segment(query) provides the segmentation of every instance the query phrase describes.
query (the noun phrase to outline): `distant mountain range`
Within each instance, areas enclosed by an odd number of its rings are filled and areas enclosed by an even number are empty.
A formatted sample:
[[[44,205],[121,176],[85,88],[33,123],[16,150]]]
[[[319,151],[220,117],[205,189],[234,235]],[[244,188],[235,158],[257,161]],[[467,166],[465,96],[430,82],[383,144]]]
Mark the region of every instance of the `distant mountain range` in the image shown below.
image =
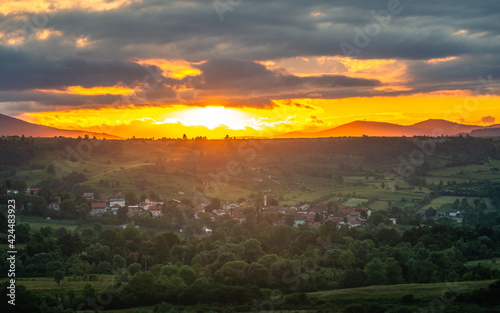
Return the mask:
[[[455,136],[461,134],[469,134],[476,137],[495,136],[500,136],[500,124],[488,126],[470,125],[461,124],[439,119],[431,119],[414,124],[406,126],[390,123],[366,121],[356,121],[338,126],[330,129],[316,132],[289,132],[277,136],[274,138],[307,138],[330,137],[340,137],[349,136],[353,137],[370,136],[388,137],[415,136]],[[105,133],[99,133],[82,130],[69,130],[61,129],[39,125],[23,121],[19,119],[0,114],[0,136],[13,136],[52,137],[57,136],[70,137],[74,138],[87,135],[91,137],[111,139],[122,139],[121,137]]]
[[[90,137],[113,139],[121,139],[121,137],[116,136],[104,133],[99,133],[80,130],[67,130],[50,127],[29,123],[16,118],[0,114],[0,136],[13,136],[15,135],[20,136],[24,135],[26,137],[53,137],[58,136],[78,138],[79,136],[84,137],[86,134]]]
[[[323,131],[315,132],[290,132],[279,135],[278,138],[305,138],[328,137],[337,137],[348,136],[357,137],[365,135],[368,136],[384,136],[389,137],[412,136],[455,136],[461,134],[469,134],[472,136],[500,136],[500,125],[483,126],[473,125],[466,125],[439,119],[429,119],[429,120],[406,126],[382,122],[360,121],[356,121]]]

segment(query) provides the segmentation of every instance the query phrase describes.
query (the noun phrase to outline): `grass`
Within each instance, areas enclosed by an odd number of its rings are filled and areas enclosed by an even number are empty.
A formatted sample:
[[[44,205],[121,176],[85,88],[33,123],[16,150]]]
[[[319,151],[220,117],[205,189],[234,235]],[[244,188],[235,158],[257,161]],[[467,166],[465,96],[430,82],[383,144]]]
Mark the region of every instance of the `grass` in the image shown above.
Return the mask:
[[[342,203],[343,205],[348,206],[357,206],[364,202],[368,201],[368,199],[358,198],[351,198],[346,201],[347,202]]]
[[[421,284],[386,285],[380,286],[372,286],[347,289],[343,289],[328,291],[324,291],[308,293],[309,296],[331,301],[337,300],[342,301],[365,299],[400,298],[404,295],[408,294],[412,294],[417,298],[421,300],[428,300],[434,298],[439,298],[443,292],[451,291],[460,293],[469,292],[475,289],[484,288],[496,280],[486,280],[484,281],[473,281],[461,282],[443,283]]]
[[[92,285],[96,292],[100,291],[104,289],[114,282],[114,275],[98,275],[99,281],[77,281],[79,282],[70,281],[66,278],[58,285],[53,278],[49,277],[31,278],[20,278],[16,279],[16,284],[25,286],[29,290],[31,290],[37,293],[48,292],[63,292],[68,290],[73,289],[77,295],[82,293],[85,285],[88,284]]]
[[[374,201],[368,206],[374,211],[387,209],[389,206],[387,201]]]
[[[49,221],[41,217],[32,216],[24,215],[16,215],[17,223],[29,223],[31,227],[31,231],[35,232],[40,230],[40,228],[49,226],[56,229],[61,227],[66,229],[69,231],[75,231],[78,227],[75,221],[54,220]]]
[[[450,210],[452,205],[457,199],[460,201],[465,197],[470,205],[474,205],[474,200],[478,199],[485,200],[488,210],[494,209],[493,205],[491,204],[491,200],[487,198],[472,197],[448,196],[441,196],[434,199],[428,204],[421,209],[425,210],[429,208],[429,207],[433,207],[435,209],[439,212],[446,212]]]
[[[489,266],[494,269],[500,270],[500,258],[494,258],[492,259],[486,259],[473,261],[467,262],[463,265],[467,266],[471,266],[481,264],[487,266]],[[493,259],[495,263],[491,263]]]

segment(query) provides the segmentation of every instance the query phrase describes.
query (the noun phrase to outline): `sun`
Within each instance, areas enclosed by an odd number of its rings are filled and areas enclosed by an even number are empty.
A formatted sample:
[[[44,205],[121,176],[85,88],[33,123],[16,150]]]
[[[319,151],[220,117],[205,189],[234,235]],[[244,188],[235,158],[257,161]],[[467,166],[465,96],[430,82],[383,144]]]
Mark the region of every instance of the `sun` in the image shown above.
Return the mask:
[[[203,126],[209,129],[213,130],[213,129],[224,125],[232,129],[245,129],[245,121],[251,117],[242,110],[226,108],[222,106],[207,106],[209,107],[188,109],[180,111],[177,114],[183,125],[188,126]]]

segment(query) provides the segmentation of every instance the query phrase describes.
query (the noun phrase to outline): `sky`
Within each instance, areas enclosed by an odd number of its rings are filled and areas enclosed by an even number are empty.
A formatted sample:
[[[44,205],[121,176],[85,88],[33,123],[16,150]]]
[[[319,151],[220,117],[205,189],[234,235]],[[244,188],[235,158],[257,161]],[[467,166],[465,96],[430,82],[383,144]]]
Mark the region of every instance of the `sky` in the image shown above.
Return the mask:
[[[476,125],[498,124],[500,117],[500,2],[496,0],[473,1],[459,0],[350,0],[251,0],[184,0],[180,1],[126,0],[49,0],[31,1],[19,0],[0,2],[0,113],[47,126],[105,132],[124,137],[179,137],[183,135],[219,138],[226,136],[271,136],[293,131],[315,132],[359,120],[378,121],[408,125],[431,118]]]

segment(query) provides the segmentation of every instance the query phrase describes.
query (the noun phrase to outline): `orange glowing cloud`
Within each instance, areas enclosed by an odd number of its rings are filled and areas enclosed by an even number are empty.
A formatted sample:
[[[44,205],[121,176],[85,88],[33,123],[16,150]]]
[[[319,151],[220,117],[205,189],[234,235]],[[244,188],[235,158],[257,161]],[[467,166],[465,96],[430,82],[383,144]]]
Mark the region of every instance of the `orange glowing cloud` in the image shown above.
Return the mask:
[[[107,87],[99,87],[85,88],[81,86],[70,86],[62,90],[50,89],[36,89],[35,91],[41,92],[52,93],[72,94],[85,95],[119,95],[128,96],[133,94],[134,90],[127,88],[119,86]]]
[[[441,58],[430,59],[426,61],[428,63],[433,64],[445,62],[451,61],[457,59],[457,57],[455,56],[449,56],[451,57]]]
[[[284,70],[294,75],[301,77],[324,75],[342,75],[354,78],[375,79],[385,84],[400,84],[408,82],[409,78],[406,71],[407,66],[405,61],[393,59],[379,59],[359,60],[351,57],[329,56],[322,56],[318,57],[298,57],[273,60],[260,61],[259,63],[265,66],[270,70],[275,70],[279,69]]]
[[[176,60],[154,59],[143,59],[136,62],[141,65],[154,65],[159,67],[162,71],[164,76],[177,79],[181,79],[187,76],[195,76],[201,74],[201,72],[199,69],[192,67],[192,64],[201,64],[199,63],[191,63],[187,61],[183,60]]]
[[[50,29],[40,29],[36,34],[36,38],[39,40],[45,40],[49,38],[51,36],[60,36],[63,34],[59,31],[55,31]]]
[[[104,0],[90,0],[84,1],[62,0],[17,0],[15,1],[4,1],[0,2],[0,13],[6,15],[11,14],[26,13],[49,12],[54,12],[62,10],[75,9],[80,9],[88,11],[106,11],[116,9],[122,6],[130,4],[137,0],[116,0],[112,1]]]

